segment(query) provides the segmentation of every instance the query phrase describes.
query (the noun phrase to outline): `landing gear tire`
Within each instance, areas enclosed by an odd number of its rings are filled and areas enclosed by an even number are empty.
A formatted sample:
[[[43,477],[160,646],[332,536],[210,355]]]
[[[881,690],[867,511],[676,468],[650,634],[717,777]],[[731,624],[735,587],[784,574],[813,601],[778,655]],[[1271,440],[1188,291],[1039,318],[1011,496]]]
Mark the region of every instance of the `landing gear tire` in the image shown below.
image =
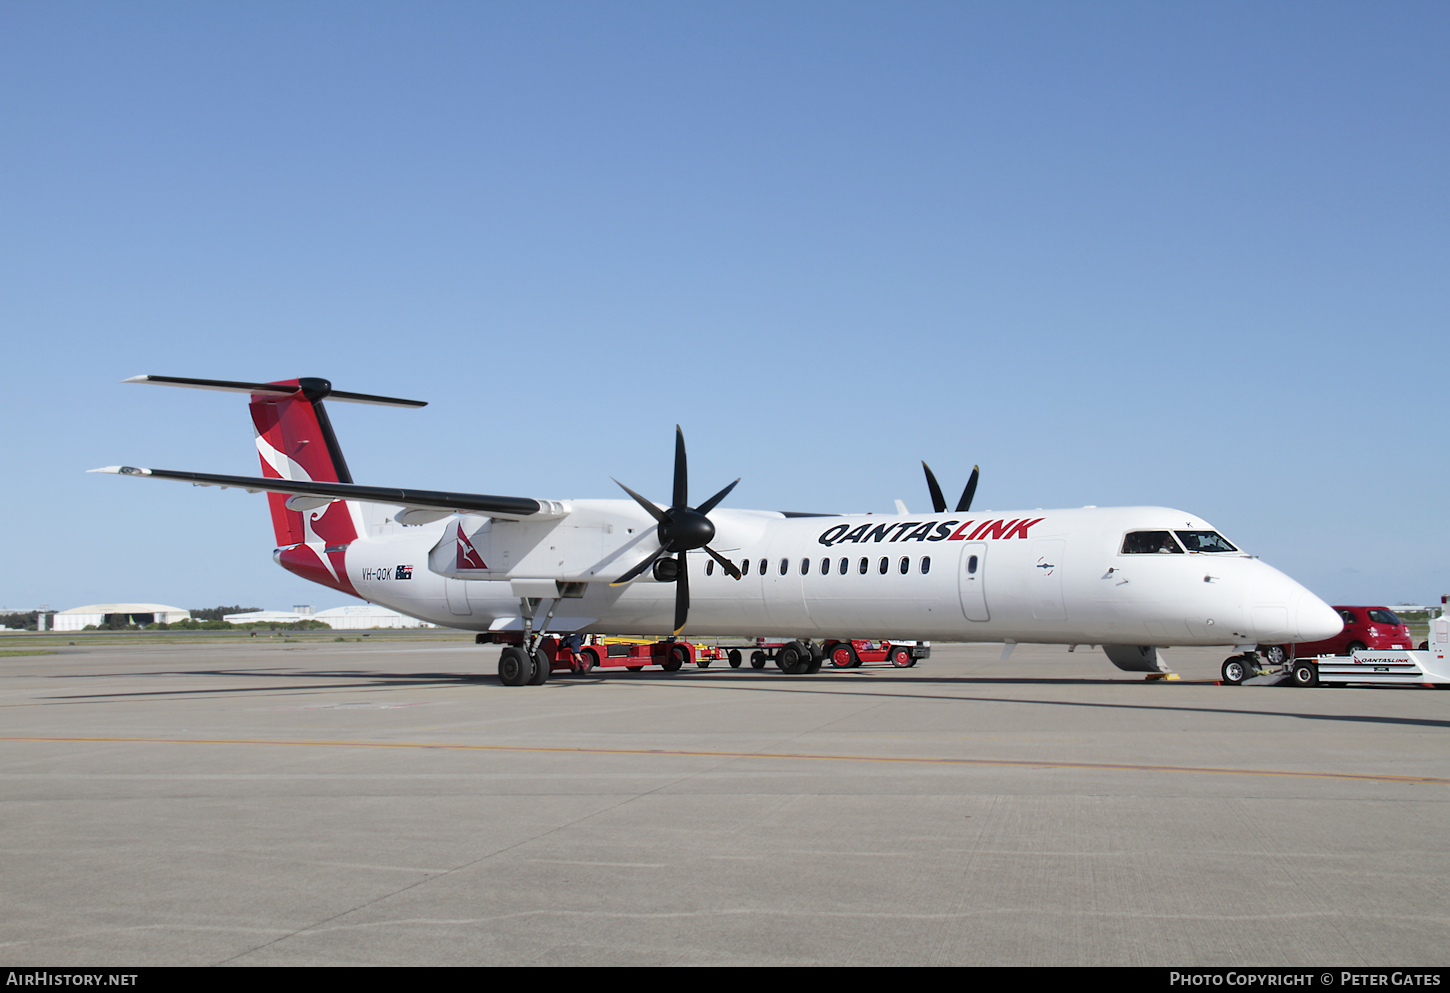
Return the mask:
[[[850,642],[833,644],[828,655],[831,666],[840,669],[854,668],[860,664],[859,658]]]
[[[767,657],[765,653],[759,650],[752,652],[750,659],[750,664],[753,669],[763,669],[767,662]]]
[[[1266,663],[1272,666],[1281,666],[1289,663],[1289,645],[1269,645],[1261,647],[1260,653]]]
[[[1294,664],[1292,671],[1292,678],[1295,686],[1312,687],[1319,685],[1317,665],[1311,662],[1301,661]]]
[[[742,661],[741,653],[737,650],[733,649],[728,652],[728,661],[731,668],[736,669],[740,668]]]
[[[1234,656],[1224,661],[1221,671],[1222,681],[1229,685],[1238,685],[1251,676],[1252,672],[1243,656]]]
[[[508,646],[501,650],[498,666],[499,681],[508,686],[518,686],[527,684],[532,680],[534,663],[520,647]]]
[[[551,671],[551,661],[543,651],[539,650],[534,653],[534,670],[529,681],[529,685],[542,685],[548,681]]]
[[[776,653],[776,665],[784,674],[805,674],[810,662],[810,652],[798,642],[792,641],[781,647]]]
[[[890,658],[891,663],[894,667],[901,668],[908,668],[914,666],[915,660],[911,655],[910,651],[904,648],[894,648],[891,653]]]

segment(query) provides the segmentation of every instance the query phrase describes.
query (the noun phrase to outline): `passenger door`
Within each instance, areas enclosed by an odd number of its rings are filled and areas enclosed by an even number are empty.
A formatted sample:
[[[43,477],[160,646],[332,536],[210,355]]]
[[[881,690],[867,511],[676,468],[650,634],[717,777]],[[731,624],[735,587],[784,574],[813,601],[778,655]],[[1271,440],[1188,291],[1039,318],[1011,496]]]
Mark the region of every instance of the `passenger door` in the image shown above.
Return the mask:
[[[990,621],[990,616],[985,595],[985,562],[987,547],[986,543],[979,542],[965,542],[961,554],[961,565],[959,575],[959,592],[962,609],[966,618],[973,621]]]

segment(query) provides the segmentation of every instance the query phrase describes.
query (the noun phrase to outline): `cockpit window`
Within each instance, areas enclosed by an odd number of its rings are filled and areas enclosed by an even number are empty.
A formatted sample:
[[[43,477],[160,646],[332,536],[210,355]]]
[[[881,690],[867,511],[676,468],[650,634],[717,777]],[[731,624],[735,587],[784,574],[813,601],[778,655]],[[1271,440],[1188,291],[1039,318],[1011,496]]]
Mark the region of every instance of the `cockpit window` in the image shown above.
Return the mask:
[[[1183,554],[1183,550],[1168,531],[1139,531],[1127,533],[1122,548],[1122,554],[1171,553]]]
[[[1239,550],[1217,533],[1212,531],[1177,531],[1176,534],[1186,548],[1191,552],[1235,552]]]

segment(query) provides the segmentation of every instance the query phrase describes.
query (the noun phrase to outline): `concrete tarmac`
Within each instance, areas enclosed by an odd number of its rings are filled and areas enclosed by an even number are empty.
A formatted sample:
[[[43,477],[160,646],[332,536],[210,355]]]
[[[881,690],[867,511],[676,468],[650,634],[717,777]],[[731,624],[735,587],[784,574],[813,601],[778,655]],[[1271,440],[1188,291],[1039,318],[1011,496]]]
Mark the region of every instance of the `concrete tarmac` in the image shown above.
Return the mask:
[[[1449,963],[1450,693],[1422,689],[1214,686],[1225,649],[1169,652],[1183,681],[1150,683],[1114,669],[1099,650],[1022,646],[1005,662],[998,646],[941,646],[914,670],[873,667],[790,678],[772,669],[618,672],[510,689],[495,679],[497,651],[459,641],[379,638],[341,643],[273,638],[62,645],[57,655],[0,657],[0,961],[7,965],[874,965],[1443,966]]]

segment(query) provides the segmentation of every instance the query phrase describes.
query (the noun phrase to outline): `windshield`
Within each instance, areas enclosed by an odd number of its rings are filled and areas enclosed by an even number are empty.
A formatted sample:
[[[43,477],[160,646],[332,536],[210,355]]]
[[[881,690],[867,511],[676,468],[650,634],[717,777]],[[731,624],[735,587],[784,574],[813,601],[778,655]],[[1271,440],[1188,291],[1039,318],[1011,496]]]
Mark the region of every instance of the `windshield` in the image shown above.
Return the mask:
[[[1122,548],[1122,554],[1173,553],[1182,554],[1183,551],[1174,540],[1169,531],[1137,531],[1126,534]]]
[[[1177,531],[1176,534],[1190,552],[1234,552],[1239,550],[1216,532],[1210,531]]]

